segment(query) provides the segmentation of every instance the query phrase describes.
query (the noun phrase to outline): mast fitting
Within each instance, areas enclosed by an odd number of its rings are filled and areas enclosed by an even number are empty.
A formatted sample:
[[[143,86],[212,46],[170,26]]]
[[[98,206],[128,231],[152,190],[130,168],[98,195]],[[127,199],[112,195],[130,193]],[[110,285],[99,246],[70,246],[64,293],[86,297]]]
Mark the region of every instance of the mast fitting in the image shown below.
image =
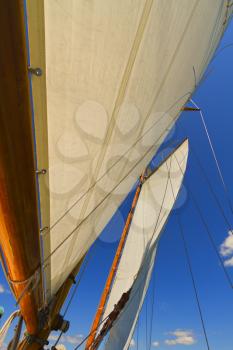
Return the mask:
[[[29,66],[28,69],[29,73],[30,73],[39,77],[42,76],[42,69],[38,67],[34,68]]]
[[[70,324],[70,322],[66,320],[64,320],[64,319],[59,313],[59,316],[58,314],[55,322],[53,326],[53,330],[57,331],[61,331],[62,333],[66,333],[68,331]]]
[[[47,171],[46,169],[41,169],[39,170],[40,169],[36,170],[36,174],[39,175],[44,175],[48,172]]]
[[[42,227],[40,230],[40,235],[43,236],[47,231],[49,229],[48,226],[44,226],[46,227]]]
[[[45,345],[49,345],[49,341],[35,336],[30,334],[26,334],[26,337],[25,337],[27,344],[30,344],[28,345],[35,343],[41,345],[43,347]]]

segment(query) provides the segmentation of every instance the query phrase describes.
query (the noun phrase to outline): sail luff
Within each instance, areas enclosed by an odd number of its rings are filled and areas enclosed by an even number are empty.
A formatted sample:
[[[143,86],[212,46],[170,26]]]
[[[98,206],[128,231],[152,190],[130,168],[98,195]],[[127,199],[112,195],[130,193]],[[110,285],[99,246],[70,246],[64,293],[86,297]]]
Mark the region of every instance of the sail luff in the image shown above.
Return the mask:
[[[40,267],[41,263],[40,258],[39,227],[36,184],[36,173],[34,155],[34,145],[32,127],[32,115],[31,111],[25,27],[24,8],[23,0],[8,1],[0,1],[0,30],[4,34],[1,39],[0,70],[1,81],[0,88],[1,102],[0,119],[0,217],[0,243],[8,271],[8,278],[13,289],[16,299],[23,295],[20,304],[21,313],[26,323],[27,331],[31,334],[37,332],[39,326],[38,311],[43,305]],[[34,280],[35,272],[38,272],[37,283],[32,290],[26,286]]]
[[[91,349],[96,335],[101,318],[103,315],[108,296],[111,290],[111,288],[117,269],[124,246],[132,219],[133,218],[134,210],[136,206],[140,194],[143,178],[143,174],[140,178],[140,183],[137,188],[133,200],[132,205],[125,224],[118,246],[111,268],[102,294],[100,300],[95,317],[94,318],[90,332],[90,335],[87,341],[85,348],[87,350]]]

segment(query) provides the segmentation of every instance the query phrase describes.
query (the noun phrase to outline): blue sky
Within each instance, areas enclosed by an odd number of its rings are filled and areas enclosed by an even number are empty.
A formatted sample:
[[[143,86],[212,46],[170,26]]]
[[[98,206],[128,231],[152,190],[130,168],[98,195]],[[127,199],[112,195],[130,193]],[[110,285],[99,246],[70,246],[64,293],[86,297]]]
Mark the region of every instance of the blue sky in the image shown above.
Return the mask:
[[[178,209],[173,211],[160,242],[157,258],[151,285],[139,322],[139,333],[135,333],[132,348],[137,349],[137,338],[139,350],[154,349],[166,350],[168,349],[181,350],[186,348],[194,350],[203,350],[207,349],[204,338],[191,279],[177,222],[177,215],[181,218],[187,243],[209,342],[211,350],[231,350],[233,346],[232,317],[233,313],[233,291],[228,284],[222,268],[208,237],[199,215],[196,210],[189,192],[192,192],[208,225],[215,243],[219,250],[221,245],[228,236],[228,226],[223,218],[191,149],[182,194],[183,205]],[[194,101],[202,108],[228,190],[228,196],[233,200],[233,164],[232,160],[233,100],[233,44],[218,54],[209,67],[210,73],[205,81],[199,87],[193,97]],[[70,331],[61,341],[71,350],[83,336],[87,334],[111,263],[117,246],[117,240],[124,224],[116,216],[111,221],[90,251],[91,258],[67,316],[71,323]],[[202,124],[199,113],[186,113],[182,114],[173,130],[170,140],[178,141],[188,136],[192,148],[205,169],[209,180],[230,224],[233,229],[233,215],[229,207],[226,195],[221,184]],[[8,290],[2,271],[0,271],[0,305],[4,306],[6,312],[2,322],[15,308],[15,302]],[[233,23],[231,23],[223,39],[220,48],[233,43]],[[132,197],[132,193],[122,205],[120,210],[126,218]],[[233,282],[233,267],[229,266],[227,270]],[[225,261],[233,256],[233,248],[232,254],[221,258]],[[150,323],[152,326],[151,343],[149,336]],[[153,297],[154,301],[153,318],[151,322]],[[162,150],[169,145],[170,141],[163,144]]]

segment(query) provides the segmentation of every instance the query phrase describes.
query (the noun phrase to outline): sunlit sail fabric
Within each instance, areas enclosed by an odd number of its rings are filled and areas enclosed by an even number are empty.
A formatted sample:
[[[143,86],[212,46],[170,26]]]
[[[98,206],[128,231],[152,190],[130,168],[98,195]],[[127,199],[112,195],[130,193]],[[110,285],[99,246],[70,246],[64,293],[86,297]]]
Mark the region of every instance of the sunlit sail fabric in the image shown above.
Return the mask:
[[[185,141],[157,170],[143,185],[140,194],[126,242],[106,308],[103,319],[114,309],[114,305],[118,302],[123,294],[132,288],[128,302],[111,330],[110,335],[105,347],[106,350],[110,350],[128,349],[147,290],[150,281],[155,259],[157,243],[163,228],[167,220],[181,186],[186,167],[188,154],[188,141]]]
[[[226,1],[214,0],[155,0],[100,0],[33,0],[27,0],[30,58],[32,67],[41,66],[43,71],[42,77],[32,77],[32,87],[35,121],[38,168],[47,168],[47,174],[39,177],[40,203],[42,227],[50,227],[43,235],[43,250],[48,300],[56,292],[72,270],[77,264],[104,227],[162,142],[164,138],[180,113],[181,108],[186,102],[200,80],[226,26],[229,12]]]

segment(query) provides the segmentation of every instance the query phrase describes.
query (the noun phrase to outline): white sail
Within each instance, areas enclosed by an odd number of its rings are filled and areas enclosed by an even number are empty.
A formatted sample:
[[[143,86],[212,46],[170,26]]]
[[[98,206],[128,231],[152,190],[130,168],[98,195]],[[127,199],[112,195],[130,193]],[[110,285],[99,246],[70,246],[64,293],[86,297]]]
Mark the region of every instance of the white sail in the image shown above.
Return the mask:
[[[0,333],[0,349],[4,346],[4,342],[7,336],[9,329],[11,325],[15,319],[16,317],[20,316],[20,312],[21,311],[17,310],[10,315],[2,327],[1,326]]]
[[[133,0],[32,0],[27,0],[27,8],[29,35],[30,63],[32,67],[41,67],[43,72],[41,77],[32,76],[32,88],[35,123],[38,169],[47,169],[47,174],[39,176],[40,205],[42,227],[50,227],[43,235],[43,250],[48,299],[56,292],[72,270],[101,232],[150,159],[155,153],[201,78],[206,67],[216,48],[226,26],[230,11],[227,1],[217,0]]]
[[[154,264],[157,244],[163,228],[167,220],[174,203],[182,182],[186,167],[188,154],[188,141],[185,141],[156,171],[143,185],[140,194],[126,242],[106,308],[103,319],[114,309],[114,305],[118,303],[123,293],[128,292],[132,287],[129,300],[110,332],[110,336],[106,344],[105,350],[110,350],[128,349],[141,308],[146,294]]]

